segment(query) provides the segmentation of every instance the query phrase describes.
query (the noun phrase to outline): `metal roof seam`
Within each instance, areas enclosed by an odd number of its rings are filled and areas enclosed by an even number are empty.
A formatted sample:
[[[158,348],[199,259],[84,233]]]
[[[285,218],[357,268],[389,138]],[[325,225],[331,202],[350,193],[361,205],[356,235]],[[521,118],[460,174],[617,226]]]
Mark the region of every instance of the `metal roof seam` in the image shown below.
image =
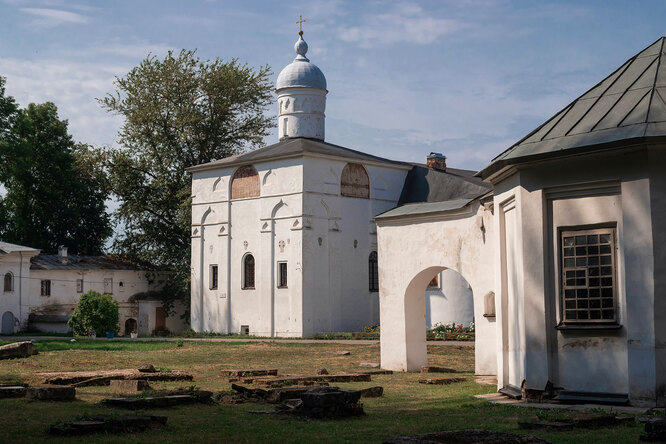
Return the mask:
[[[649,121],[650,114],[652,103],[654,96],[654,92],[656,89],[656,83],[659,76],[659,69],[661,65],[661,62],[664,50],[664,42],[666,39],[666,37],[661,37],[661,46],[659,52],[658,59],[658,63],[657,67],[651,95],[648,105],[648,109],[646,115],[645,123],[647,124]],[[646,126],[645,133],[648,131]]]
[[[622,99],[631,88],[645,73],[654,62],[654,59],[643,71],[619,96],[612,106],[610,106],[604,115],[591,127],[590,132],[594,131],[599,124],[615,107]],[[596,104],[612,87],[633,64],[638,58],[636,55],[626,67],[624,71],[614,79],[609,86],[605,89],[603,93],[598,96],[596,101],[588,110],[565,135],[568,135],[571,130],[583,119]],[[626,119],[627,115],[622,120]],[[618,127],[621,125],[617,125]]]

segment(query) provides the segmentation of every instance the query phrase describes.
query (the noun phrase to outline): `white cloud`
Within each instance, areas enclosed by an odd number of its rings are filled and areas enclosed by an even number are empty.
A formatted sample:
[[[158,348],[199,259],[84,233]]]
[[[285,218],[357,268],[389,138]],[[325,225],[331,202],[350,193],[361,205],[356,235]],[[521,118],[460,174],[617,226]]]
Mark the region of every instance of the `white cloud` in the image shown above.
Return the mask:
[[[92,62],[75,62],[50,59],[25,60],[9,58],[0,58],[0,71],[7,80],[6,86],[7,94],[13,96],[22,107],[32,102],[39,103],[53,101],[58,108],[59,118],[69,120],[69,130],[76,141],[98,145],[113,145],[118,129],[122,123],[122,119],[103,110],[95,99],[99,98],[112,91],[115,76],[124,75],[130,67],[117,64],[109,65]]]
[[[146,57],[150,54],[158,56],[164,56],[170,50],[176,51],[175,47],[165,44],[116,44],[94,49],[101,53],[125,57],[142,59]]]
[[[58,9],[44,8],[19,8],[23,12],[29,14],[37,18],[34,22],[34,24],[49,25],[57,25],[65,23],[85,24],[89,22],[89,17],[76,13]]]
[[[420,6],[411,4],[405,4],[394,7],[390,12],[374,15],[366,15],[362,24],[350,27],[343,27],[340,33],[341,39],[348,42],[358,43],[362,47],[368,48],[380,45],[389,45],[400,42],[405,42],[419,44],[428,44],[434,42],[443,36],[454,33],[463,28],[463,24],[453,19],[439,18],[426,14]]]

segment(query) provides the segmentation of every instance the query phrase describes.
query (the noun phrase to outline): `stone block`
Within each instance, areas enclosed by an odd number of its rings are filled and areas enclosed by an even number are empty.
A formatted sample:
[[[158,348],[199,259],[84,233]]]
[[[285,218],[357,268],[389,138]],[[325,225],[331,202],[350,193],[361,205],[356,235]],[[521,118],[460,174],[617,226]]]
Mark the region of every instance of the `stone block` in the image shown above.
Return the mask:
[[[196,396],[188,395],[171,395],[169,396],[143,397],[135,398],[109,398],[102,401],[106,404],[115,407],[131,409],[160,408],[175,406],[175,405],[190,404],[197,402]]]
[[[159,371],[151,364],[145,364],[140,366],[136,369],[140,372],[147,373],[154,373]]]
[[[279,373],[277,369],[230,369],[228,370],[222,370],[221,373],[224,376],[229,376],[239,378],[239,377],[264,376],[275,376]]]
[[[341,351],[328,351],[322,352],[326,355],[339,356],[345,356],[350,355],[350,352],[348,351],[343,350]]]
[[[18,342],[5,345],[0,347],[0,360],[5,359],[25,358],[34,355],[38,354],[38,352],[35,348],[32,342],[28,341]]]
[[[328,375],[329,373],[327,369],[322,367],[322,368],[317,369],[316,372],[317,375]]]
[[[379,397],[383,396],[383,387],[379,386],[375,386],[377,387],[371,387],[363,389],[360,390],[362,399],[363,398],[370,398]]]
[[[423,379],[419,380],[419,383],[423,384],[436,385],[446,385],[459,382],[462,382],[466,380],[465,378],[429,378],[427,379]]]
[[[166,424],[167,420],[167,416],[151,415],[142,416],[122,415],[93,415],[90,419],[59,424],[50,427],[49,433],[53,435],[64,436],[83,435],[103,432],[120,433],[124,432],[131,433],[145,430],[148,428],[160,427]]]
[[[5,398],[20,398],[26,396],[26,388],[22,386],[4,386],[0,388],[0,399]]]
[[[144,380],[110,380],[110,388],[112,392],[121,393],[137,393],[146,390],[150,389],[148,382]]]
[[[28,387],[26,390],[26,398],[45,401],[74,401],[76,391],[75,387],[69,386],[59,386],[55,387]]]
[[[380,364],[378,363],[361,362],[359,365],[359,367],[370,368],[379,368]]]

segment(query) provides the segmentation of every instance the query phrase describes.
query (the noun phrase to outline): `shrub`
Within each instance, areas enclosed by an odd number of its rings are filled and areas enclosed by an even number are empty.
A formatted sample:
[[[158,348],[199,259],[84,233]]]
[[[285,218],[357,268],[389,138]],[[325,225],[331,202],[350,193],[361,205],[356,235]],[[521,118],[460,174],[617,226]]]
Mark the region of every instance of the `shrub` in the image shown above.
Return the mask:
[[[113,299],[111,295],[105,294],[103,295],[94,291],[90,291],[82,295],[68,323],[76,335],[86,335],[93,330],[99,336],[109,332],[117,333],[119,329],[118,324],[119,317],[118,302]]]

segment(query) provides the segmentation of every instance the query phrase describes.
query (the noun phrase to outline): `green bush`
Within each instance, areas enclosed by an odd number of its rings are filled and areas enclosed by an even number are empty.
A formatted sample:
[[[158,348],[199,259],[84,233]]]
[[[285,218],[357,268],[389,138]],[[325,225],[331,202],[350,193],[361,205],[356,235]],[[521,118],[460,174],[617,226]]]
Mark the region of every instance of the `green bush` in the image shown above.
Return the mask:
[[[118,325],[119,315],[118,302],[113,299],[111,295],[105,294],[103,295],[94,291],[90,291],[82,295],[68,323],[76,335],[88,335],[94,332],[98,335],[102,335],[108,332],[117,333],[119,329]]]

